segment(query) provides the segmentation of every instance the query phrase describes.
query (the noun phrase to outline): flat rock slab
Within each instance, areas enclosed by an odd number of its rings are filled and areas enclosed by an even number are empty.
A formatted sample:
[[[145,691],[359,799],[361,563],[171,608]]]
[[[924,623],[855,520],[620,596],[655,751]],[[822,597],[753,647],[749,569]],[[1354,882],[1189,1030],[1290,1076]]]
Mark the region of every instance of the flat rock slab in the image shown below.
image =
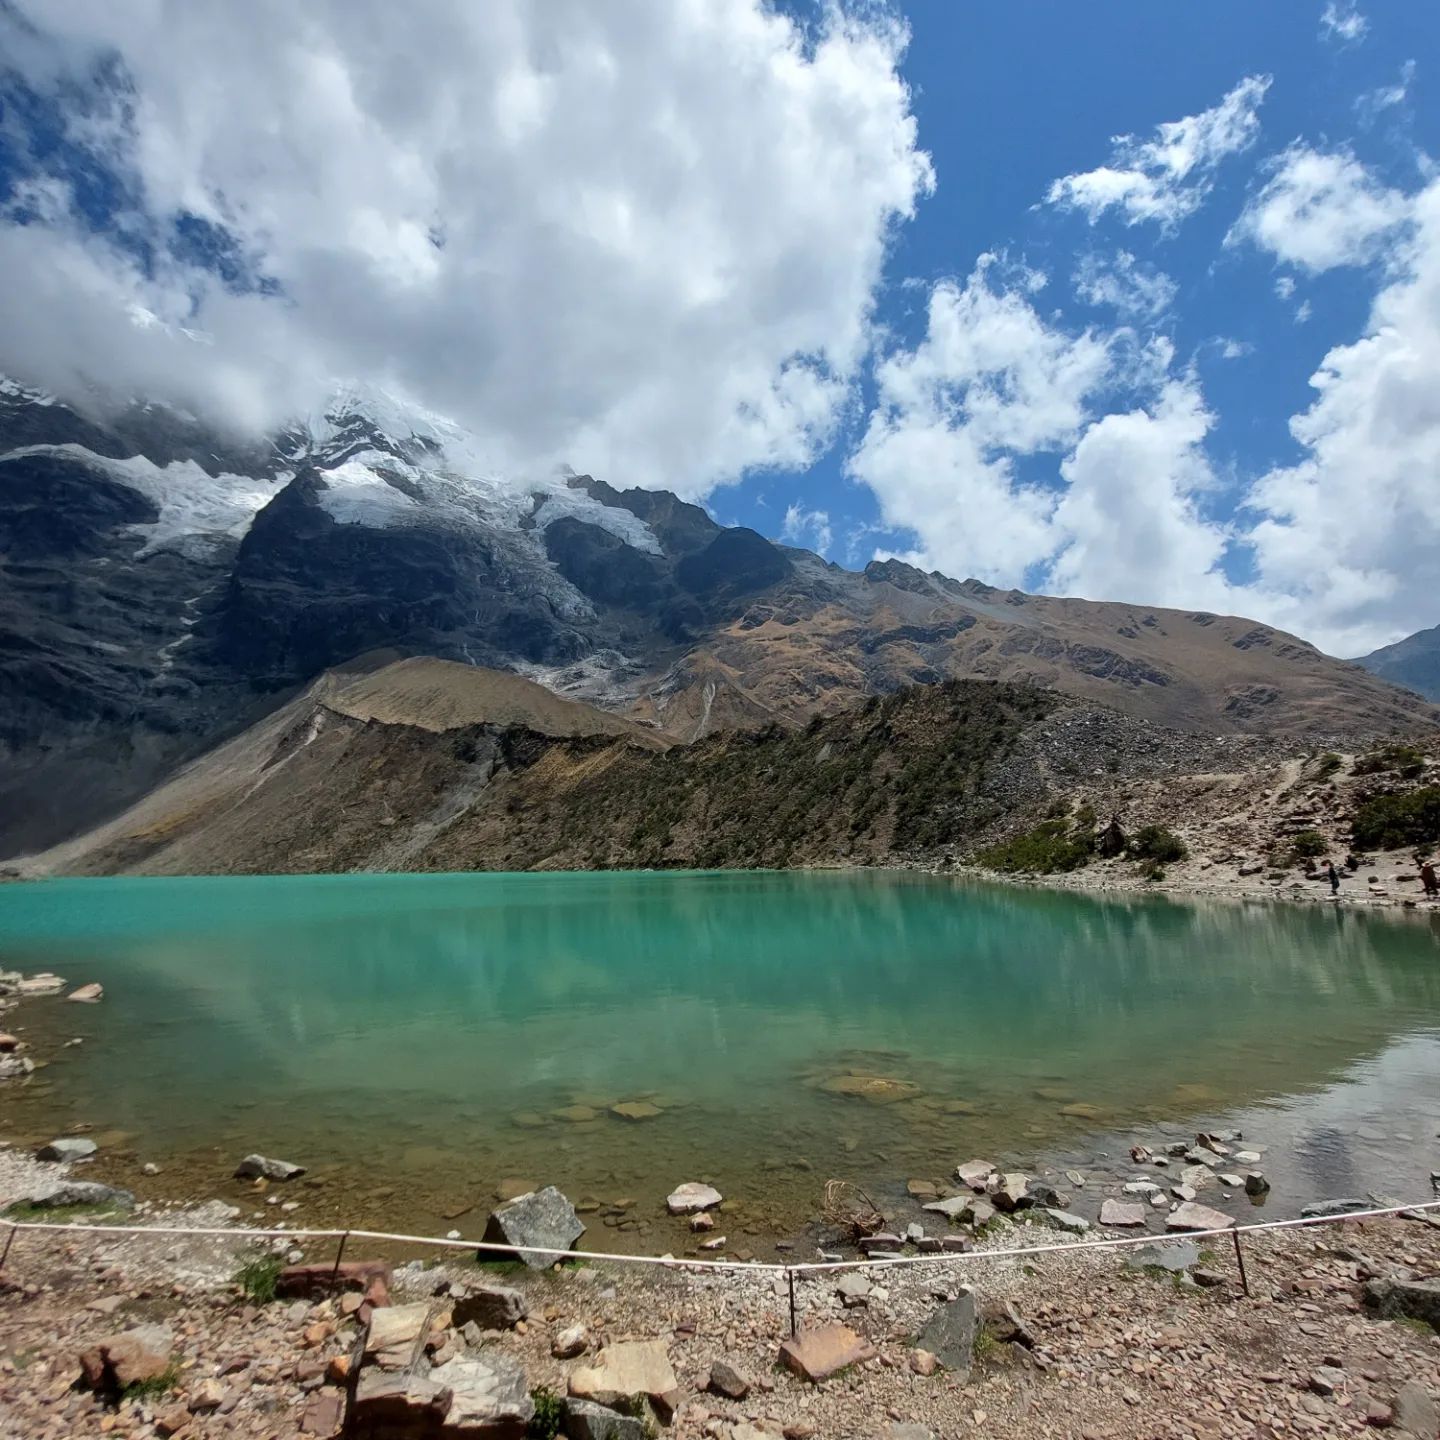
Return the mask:
[[[1125,1268],[1132,1270],[1141,1270],[1157,1268],[1173,1273],[1180,1273],[1199,1263],[1200,1258],[1199,1247],[1192,1242],[1181,1241],[1172,1243],[1141,1246],[1129,1252],[1125,1260]]]
[[[483,1237],[485,1243],[516,1248],[519,1258],[531,1269],[546,1269],[557,1262],[558,1256],[523,1247],[536,1246],[546,1251],[570,1251],[587,1229],[579,1219],[571,1202],[553,1185],[504,1203],[491,1213]]]
[[[916,1339],[916,1347],[933,1355],[943,1368],[959,1377],[968,1376],[971,1367],[976,1329],[976,1311],[974,1294],[965,1289],[955,1299],[939,1306]]]
[[[1302,1208],[1301,1217],[1307,1218],[1337,1216],[1361,1212],[1374,1208],[1369,1201],[1356,1198],[1341,1198],[1313,1203]]]
[[[37,1151],[36,1158],[42,1161],[65,1162],[86,1158],[95,1154],[98,1148],[94,1141],[77,1137],[62,1137],[54,1140]]]
[[[695,1213],[715,1207],[722,1203],[723,1197],[719,1191],[711,1186],[697,1182],[685,1182],[678,1186],[667,1198],[667,1208],[671,1214],[679,1215]]]
[[[451,1398],[445,1417],[444,1436],[449,1437],[473,1436],[494,1440],[524,1440],[529,1423],[534,1415],[534,1405],[529,1393],[525,1371],[519,1363],[505,1356],[492,1352],[458,1357],[430,1371],[430,1380],[451,1391]]]
[[[575,1368],[569,1377],[568,1390],[572,1397],[611,1406],[646,1399],[662,1412],[673,1408],[679,1383],[670,1360],[665,1341],[619,1341],[606,1346],[597,1354],[593,1366]]]
[[[872,1359],[878,1354],[874,1346],[843,1324],[835,1323],[803,1331],[780,1346],[779,1361],[801,1378],[812,1383],[819,1383],[847,1367]]]
[[[97,983],[89,983],[79,987],[66,997],[68,1001],[80,1003],[98,1003],[103,997],[103,987]]]
[[[294,1163],[257,1154],[245,1156],[235,1170],[234,1177],[238,1179],[263,1179],[281,1182],[293,1180],[305,1174],[305,1168]]]
[[[956,1167],[956,1178],[962,1183],[977,1191],[984,1189],[987,1179],[997,1168],[994,1163],[983,1159],[976,1159]]]
[[[1167,1229],[1181,1231],[1209,1231],[1233,1228],[1237,1222],[1225,1213],[1195,1202],[1184,1202],[1166,1217]]]
[[[424,1301],[406,1305],[380,1308],[372,1313],[363,1352],[383,1369],[399,1369],[410,1365],[428,1335],[444,1330],[449,1325],[450,1313],[448,1306]]]
[[[132,1192],[96,1182],[83,1182],[71,1181],[61,1185],[43,1195],[32,1197],[26,1202],[38,1209],[55,1209],[85,1206],[118,1210],[132,1210],[136,1200]]]
[[[660,1107],[646,1101],[619,1102],[611,1107],[610,1113],[618,1118],[633,1121],[656,1118],[663,1113]]]
[[[562,1425],[562,1433],[570,1440],[647,1440],[647,1431],[644,1421],[621,1413],[591,1401],[572,1398],[567,1400]]]
[[[1099,1216],[1099,1223],[1104,1226],[1117,1227],[1141,1227],[1145,1225],[1147,1212],[1144,1205],[1136,1203],[1129,1203],[1107,1198],[1102,1204]]]

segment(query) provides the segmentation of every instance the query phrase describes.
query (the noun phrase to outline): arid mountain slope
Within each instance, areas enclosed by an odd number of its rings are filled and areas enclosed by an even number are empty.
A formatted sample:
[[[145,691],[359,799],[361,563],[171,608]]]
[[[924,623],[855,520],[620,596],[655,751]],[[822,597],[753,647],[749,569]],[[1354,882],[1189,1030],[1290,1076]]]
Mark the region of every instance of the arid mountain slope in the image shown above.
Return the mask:
[[[1359,659],[1355,663],[1390,683],[1407,688],[1433,701],[1440,701],[1440,625],[1418,632]]]
[[[527,725],[465,724],[448,730],[346,714],[352,680],[330,676],[305,697],[193,764],[122,817],[25,865],[26,873],[200,873],[396,869],[501,869],[862,863],[969,850],[1080,788],[1246,768],[1290,752],[1285,740],[1259,736],[1204,739],[1033,687],[970,680],[909,688],[793,730],[774,724],[759,732],[726,732],[686,746],[657,749],[653,735],[613,737],[599,716],[596,735],[547,735]],[[365,694],[412,672],[402,664],[366,677]]]

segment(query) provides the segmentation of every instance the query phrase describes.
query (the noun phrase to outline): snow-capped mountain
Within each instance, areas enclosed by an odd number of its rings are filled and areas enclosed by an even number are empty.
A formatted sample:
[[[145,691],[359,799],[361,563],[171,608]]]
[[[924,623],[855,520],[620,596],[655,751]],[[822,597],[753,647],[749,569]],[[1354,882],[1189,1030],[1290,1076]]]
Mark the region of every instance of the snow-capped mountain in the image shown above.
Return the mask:
[[[668,492],[617,489],[584,475],[499,476],[477,436],[373,387],[346,386],[321,410],[262,440],[238,439],[164,404],[138,402],[102,416],[0,377],[0,856],[47,845],[119,808],[191,755],[249,724],[324,671],[381,650],[508,669],[690,740],[721,726],[800,722],[902,684],[965,676],[1032,679],[1153,719],[1200,729],[1340,732],[1404,726],[1435,715],[1418,701],[1294,638],[1240,619],[1032,596],[878,561],[857,574],[744,529],[726,529]]]

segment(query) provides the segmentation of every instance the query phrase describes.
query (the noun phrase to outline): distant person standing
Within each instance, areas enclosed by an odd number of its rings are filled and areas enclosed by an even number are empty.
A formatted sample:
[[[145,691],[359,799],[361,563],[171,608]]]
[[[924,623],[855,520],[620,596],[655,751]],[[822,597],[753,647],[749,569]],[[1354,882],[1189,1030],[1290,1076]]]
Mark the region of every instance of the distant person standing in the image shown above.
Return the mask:
[[[1428,859],[1421,865],[1420,872],[1424,895],[1428,899],[1433,900],[1440,897],[1440,886],[1433,859]]]
[[[1327,858],[1324,863],[1324,873],[1330,884],[1332,896],[1338,896],[1339,886],[1339,875],[1331,859]]]

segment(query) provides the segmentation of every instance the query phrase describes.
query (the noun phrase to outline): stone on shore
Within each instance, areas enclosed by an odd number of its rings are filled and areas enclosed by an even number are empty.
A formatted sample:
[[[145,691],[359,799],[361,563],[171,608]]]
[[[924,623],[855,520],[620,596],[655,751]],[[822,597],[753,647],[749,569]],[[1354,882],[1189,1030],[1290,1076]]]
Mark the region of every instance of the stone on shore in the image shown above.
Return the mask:
[[[144,1325],[103,1340],[80,1355],[79,1362],[84,1383],[97,1392],[117,1394],[134,1385],[157,1380],[172,1369],[175,1345],[173,1332],[163,1325]]]
[[[449,1308],[423,1301],[414,1303],[377,1309],[372,1313],[364,1344],[364,1355],[383,1370],[400,1370],[410,1366],[429,1339],[448,1327],[450,1316]]]
[[[804,1380],[817,1384],[846,1368],[874,1358],[877,1353],[874,1346],[843,1324],[833,1323],[800,1331],[798,1335],[784,1342],[779,1349],[780,1363]]]
[[[0,1055],[0,1079],[18,1078],[32,1074],[35,1069],[35,1064],[28,1056],[12,1054]]]
[[[1429,1440],[1440,1432],[1440,1411],[1434,1398],[1422,1383],[1414,1379],[1404,1382],[1397,1393],[1394,1406],[1394,1423],[1401,1433],[1422,1440]]]
[[[498,1207],[490,1216],[482,1239],[484,1243],[515,1248],[520,1260],[532,1269],[546,1269],[557,1262],[559,1256],[524,1247],[533,1246],[545,1251],[571,1251],[587,1227],[579,1219],[572,1204],[555,1186],[548,1187],[519,1197]],[[489,1258],[495,1252],[480,1252],[482,1258]]]
[[[86,1158],[95,1154],[98,1148],[94,1141],[78,1137],[62,1137],[54,1140],[37,1151],[36,1158],[42,1161],[68,1162]]]
[[[65,998],[70,1002],[97,1004],[103,997],[103,987],[97,983],[89,983],[78,987]]]
[[[250,1154],[243,1158],[233,1174],[236,1179],[263,1179],[280,1182],[290,1181],[306,1173],[305,1168],[287,1161],[271,1158],[258,1154]]]
[[[573,1359],[584,1353],[588,1349],[590,1341],[589,1333],[583,1324],[574,1324],[558,1332],[552,1339],[551,1348],[552,1357],[559,1359]]]
[[[679,1385],[664,1340],[625,1341],[608,1344],[598,1353],[592,1366],[578,1368],[571,1372],[568,1384],[569,1396],[609,1406],[632,1404],[648,1400],[662,1421],[667,1422],[679,1402]]]
[[[1193,1202],[1183,1202],[1165,1218],[1167,1229],[1181,1231],[1208,1231],[1232,1228],[1237,1224],[1232,1217],[1215,1209]]]
[[[535,1411],[524,1370],[517,1361],[493,1351],[456,1357],[430,1371],[430,1381],[449,1391],[451,1396],[445,1416],[444,1435],[482,1437],[486,1440],[523,1440]]]
[[[525,1297],[517,1290],[503,1285],[480,1284],[465,1286],[451,1293],[453,1309],[452,1322],[458,1330],[470,1323],[476,1323],[481,1330],[509,1330],[527,1318],[529,1311]]]
[[[996,1171],[995,1163],[982,1159],[976,1159],[956,1167],[955,1175],[958,1181],[976,1191],[984,1191],[988,1177]]]
[[[10,1054],[20,1049],[21,1043],[17,1037],[7,1032],[0,1032],[0,1054]]]
[[[836,1284],[836,1290],[844,1308],[855,1308],[867,1305],[873,1285],[862,1271],[845,1271],[839,1278]]]
[[[1113,1199],[1106,1199],[1101,1206],[1099,1221],[1101,1225],[1115,1227],[1140,1227],[1145,1224],[1146,1216],[1145,1206],[1135,1203],[1128,1203]]]
[[[1036,1210],[1052,1228],[1079,1235],[1087,1233],[1091,1228],[1090,1222],[1082,1217],[1057,1208],[1046,1207]]]
[[[647,1430],[643,1420],[623,1414],[595,1402],[574,1398],[566,1400],[561,1432],[570,1440],[647,1440]]]
[[[1244,1189],[1246,1194],[1255,1197],[1263,1195],[1271,1189],[1270,1182],[1259,1170],[1254,1170],[1247,1173],[1244,1178]]]
[[[940,1366],[959,1378],[967,1377],[971,1367],[976,1329],[976,1307],[973,1293],[966,1288],[954,1299],[940,1306],[933,1314],[916,1339],[916,1347],[934,1355]]]
[[[1030,1180],[1028,1176],[1018,1172],[1011,1172],[1000,1176],[998,1185],[990,1192],[991,1200],[999,1210],[1009,1212],[1018,1208],[1025,1199]]]
[[[697,1182],[685,1182],[678,1186],[667,1198],[667,1208],[672,1215],[690,1214],[710,1209],[722,1203],[723,1197],[719,1191],[711,1186]]]
[[[132,1210],[136,1204],[133,1192],[97,1182],[69,1181],[42,1195],[31,1197],[27,1203],[37,1209],[57,1209],[77,1207],[93,1207],[120,1210]]]

